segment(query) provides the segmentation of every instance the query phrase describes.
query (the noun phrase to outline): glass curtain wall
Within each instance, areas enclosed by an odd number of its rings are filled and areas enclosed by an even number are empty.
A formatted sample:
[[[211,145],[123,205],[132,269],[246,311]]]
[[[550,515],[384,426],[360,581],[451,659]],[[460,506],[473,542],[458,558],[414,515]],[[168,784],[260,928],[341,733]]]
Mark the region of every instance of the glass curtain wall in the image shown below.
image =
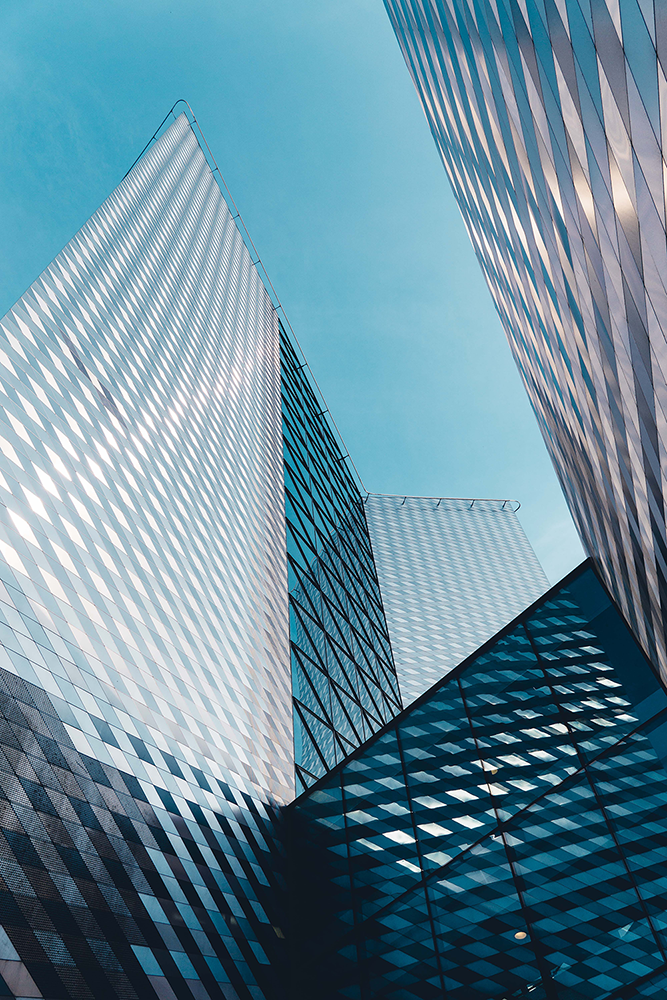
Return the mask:
[[[302,788],[332,768],[397,713],[402,706],[361,493],[319,401],[306,375],[306,368],[281,327],[281,351],[287,538],[296,767],[298,781]]]
[[[591,566],[585,563],[290,806],[295,996],[323,998],[446,1000],[621,1000],[663,996],[666,988],[667,824],[667,695]]]

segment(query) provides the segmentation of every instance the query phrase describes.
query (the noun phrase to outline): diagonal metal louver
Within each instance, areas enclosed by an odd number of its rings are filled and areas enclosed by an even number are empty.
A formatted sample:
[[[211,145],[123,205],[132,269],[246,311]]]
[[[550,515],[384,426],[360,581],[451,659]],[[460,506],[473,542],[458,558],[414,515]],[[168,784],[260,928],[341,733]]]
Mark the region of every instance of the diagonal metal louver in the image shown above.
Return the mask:
[[[667,270],[665,142],[667,83],[667,12],[663,2],[618,0],[384,0],[581,537],[646,650],[666,673],[667,549],[665,518],[667,367]]]
[[[516,515],[519,504],[510,500],[405,497],[370,494],[364,502],[395,663],[404,705],[410,704],[547,590],[549,584]]]
[[[279,997],[283,931],[279,908],[282,871],[274,809],[292,798],[294,788],[277,315],[185,115],[172,124],[0,323],[0,701],[1,869],[0,991],[22,996],[228,1000]]]

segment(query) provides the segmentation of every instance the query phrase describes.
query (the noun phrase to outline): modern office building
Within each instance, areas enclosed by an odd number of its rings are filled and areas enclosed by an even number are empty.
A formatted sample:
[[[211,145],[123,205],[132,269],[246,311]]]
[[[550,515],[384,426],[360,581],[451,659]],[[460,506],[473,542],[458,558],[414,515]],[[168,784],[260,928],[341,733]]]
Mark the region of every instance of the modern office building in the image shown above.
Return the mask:
[[[278,811],[300,790],[330,769],[398,713],[402,707],[360,490],[295,348],[289,340],[187,118],[181,114],[144,154],[115,191],[0,323],[0,691],[2,700],[0,862],[0,993],[29,997],[144,997],[243,1000],[285,996],[284,848]]]
[[[548,581],[517,518],[518,503],[507,500],[431,498],[371,494],[366,498],[365,510],[403,703],[406,707],[548,590]]]
[[[664,996],[667,989],[667,867],[663,848],[667,834],[667,695],[588,561],[582,565],[290,806],[294,997],[323,1000],[393,998],[404,1000],[619,1000]]]
[[[558,0],[552,3],[539,0],[384,0],[579,531],[644,648],[666,672],[665,617],[667,610],[667,546],[665,525],[667,358],[667,269],[665,144],[667,76],[667,35],[664,4],[655,0]]]

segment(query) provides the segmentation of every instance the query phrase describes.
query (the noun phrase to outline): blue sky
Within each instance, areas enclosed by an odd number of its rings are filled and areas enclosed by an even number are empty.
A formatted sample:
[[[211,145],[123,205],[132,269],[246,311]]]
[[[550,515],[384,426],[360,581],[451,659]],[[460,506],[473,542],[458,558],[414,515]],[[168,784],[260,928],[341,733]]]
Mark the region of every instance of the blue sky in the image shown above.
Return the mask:
[[[175,100],[183,96],[190,101],[260,253],[367,488],[377,492],[520,499],[522,523],[552,583],[582,559],[581,548],[381,0],[75,0],[4,0],[0,10],[0,315],[6,311],[117,184]]]

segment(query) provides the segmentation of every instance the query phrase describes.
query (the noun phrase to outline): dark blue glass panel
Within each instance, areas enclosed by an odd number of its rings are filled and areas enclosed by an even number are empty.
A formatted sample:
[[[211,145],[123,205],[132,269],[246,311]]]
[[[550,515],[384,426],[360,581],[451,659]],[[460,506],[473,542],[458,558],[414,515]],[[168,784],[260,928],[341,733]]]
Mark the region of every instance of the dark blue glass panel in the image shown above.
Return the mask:
[[[667,880],[664,845],[667,841],[667,699],[651,668],[589,564],[585,564],[378,733],[289,808],[292,854],[307,884],[308,867],[327,855],[336,889],[325,910],[309,895],[309,918],[295,941],[302,982],[323,990],[322,997],[445,997],[449,1000],[606,1000],[659,995],[658,981],[665,964]],[[330,825],[312,819],[313,811],[325,810]],[[344,809],[344,826],[327,811]],[[321,854],[309,852],[316,841]]]
[[[371,933],[366,935],[364,943],[359,945],[359,960],[366,978],[365,995],[390,998],[394,1000],[438,1000],[442,995],[442,983],[439,959],[435,945],[430,918],[431,907],[423,888],[403,896],[394,906],[370,920]]]
[[[416,850],[415,830],[401,760],[401,755],[396,731],[392,728],[374,740],[372,757],[352,760],[342,771],[345,809],[355,905],[364,918],[375,912],[396,896],[412,887],[422,874]]]
[[[293,652],[312,680],[312,687],[299,678],[294,690],[295,708],[294,716],[297,780],[306,787],[400,711],[401,702],[361,494],[309,382],[304,369],[281,326],[281,361],[286,507],[290,602],[290,636]],[[316,665],[312,671],[305,664],[310,660]]]
[[[508,854],[532,938],[541,961],[545,980],[584,995],[607,996],[654,972],[663,965],[664,958],[624,854],[609,825],[608,811],[614,804],[603,807],[587,774],[583,774],[578,781],[570,781],[534,804],[503,832]]]
[[[442,872],[441,876],[428,884],[428,896],[432,907],[435,936],[442,967],[444,986],[448,1000],[480,1000],[519,992],[540,981],[540,975],[530,941],[526,919],[502,838],[487,837]],[[515,937],[516,933],[526,935],[520,940]]]

